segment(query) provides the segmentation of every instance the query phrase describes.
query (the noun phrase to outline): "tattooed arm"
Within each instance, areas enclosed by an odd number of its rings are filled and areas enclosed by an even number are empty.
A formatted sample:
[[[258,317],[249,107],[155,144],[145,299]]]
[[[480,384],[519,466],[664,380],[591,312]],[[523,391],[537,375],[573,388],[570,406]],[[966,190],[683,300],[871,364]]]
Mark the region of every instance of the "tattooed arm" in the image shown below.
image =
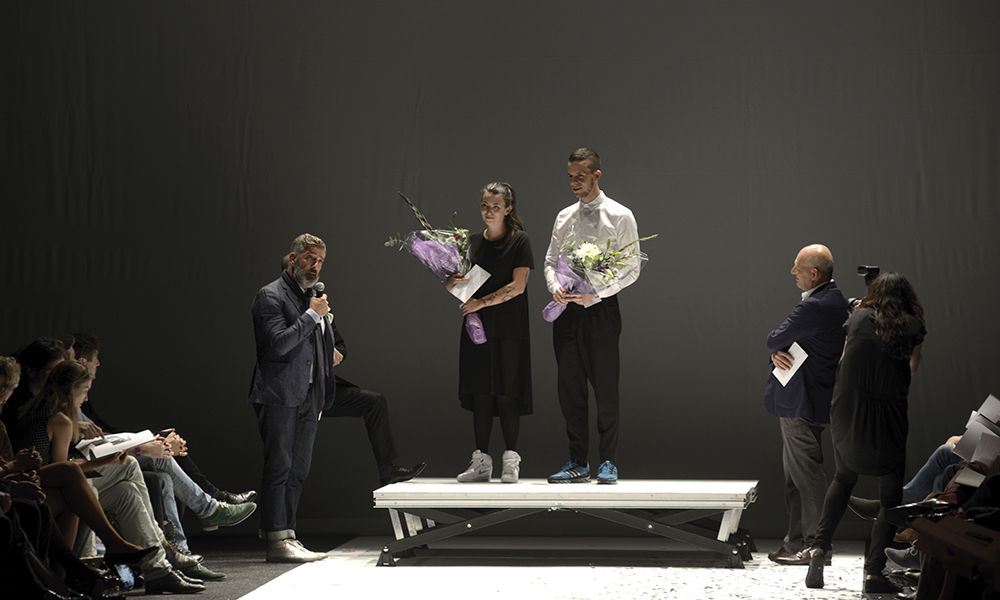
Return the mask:
[[[499,289],[481,298],[476,299],[472,299],[465,303],[460,305],[463,315],[475,312],[485,307],[496,305],[508,301],[521,294],[525,291],[530,269],[526,267],[518,267],[513,270],[513,280]]]

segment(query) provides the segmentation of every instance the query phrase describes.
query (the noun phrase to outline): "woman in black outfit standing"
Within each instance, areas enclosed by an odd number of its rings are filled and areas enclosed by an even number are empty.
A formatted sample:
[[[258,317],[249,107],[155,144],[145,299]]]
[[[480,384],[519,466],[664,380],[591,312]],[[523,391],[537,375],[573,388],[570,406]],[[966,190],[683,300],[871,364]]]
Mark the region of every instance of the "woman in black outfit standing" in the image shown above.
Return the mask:
[[[860,474],[879,477],[880,512],[873,526],[869,548],[865,561],[864,593],[894,593],[900,590],[881,575],[886,562],[884,550],[894,535],[894,529],[885,519],[885,509],[901,504],[908,422],[907,415],[907,399],[911,376],[916,371],[921,359],[921,344],[926,334],[923,309],[912,286],[898,273],[886,272],[873,281],[860,305],[846,321],[847,335],[844,352],[838,370],[831,410],[831,418],[836,466],[836,472],[825,498],[823,511],[805,582],[809,588],[823,588],[823,568],[826,554],[831,551],[833,534],[847,508],[848,500]]]
[[[521,415],[532,414],[532,404],[528,310],[526,285],[530,269],[534,266],[529,239],[517,214],[516,194],[508,183],[496,182],[482,187],[480,209],[486,226],[485,231],[469,235],[471,260],[491,275],[477,292],[478,296],[460,305],[464,316],[475,312],[481,317],[486,338],[486,343],[476,345],[463,328],[460,345],[459,394],[462,408],[472,411],[476,449],[468,469],[457,477],[459,482],[490,481],[493,469],[488,449],[494,416],[498,416],[506,447],[502,460],[502,483],[515,483],[519,475],[520,457],[516,450]],[[449,290],[457,283],[468,280],[458,273],[445,283]]]

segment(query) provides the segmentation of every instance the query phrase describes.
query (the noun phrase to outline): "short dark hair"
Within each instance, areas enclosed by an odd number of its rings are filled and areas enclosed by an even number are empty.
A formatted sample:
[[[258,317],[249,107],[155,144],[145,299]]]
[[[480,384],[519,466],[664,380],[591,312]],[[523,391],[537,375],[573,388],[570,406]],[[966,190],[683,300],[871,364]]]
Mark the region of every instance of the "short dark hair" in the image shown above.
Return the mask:
[[[66,349],[67,354],[66,358],[69,359],[68,353],[70,349],[75,347],[75,339],[74,335],[67,333],[62,334],[58,334],[51,336],[61,341]]]
[[[587,167],[591,172],[595,172],[601,169],[601,161],[599,155],[592,149],[584,147],[576,150],[569,157],[568,162],[578,162],[583,161],[587,163]]]
[[[15,358],[25,371],[30,371],[43,369],[54,360],[65,358],[67,350],[62,341],[53,337],[44,337],[36,339],[17,351]]]
[[[95,335],[87,333],[74,333],[75,340],[73,347],[78,358],[81,357],[91,360],[95,352],[99,351],[101,342],[99,338]]]

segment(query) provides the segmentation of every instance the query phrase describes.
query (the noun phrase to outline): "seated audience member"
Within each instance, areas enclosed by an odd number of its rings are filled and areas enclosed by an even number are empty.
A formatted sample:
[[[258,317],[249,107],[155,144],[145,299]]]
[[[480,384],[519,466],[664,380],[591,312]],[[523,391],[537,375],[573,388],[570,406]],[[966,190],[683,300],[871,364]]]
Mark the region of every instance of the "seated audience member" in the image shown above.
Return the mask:
[[[162,495],[163,517],[159,522],[168,524],[164,528],[166,535],[168,558],[174,563],[192,556],[180,518],[177,506],[178,502],[190,508],[199,519],[204,530],[213,531],[222,526],[232,526],[240,523],[250,516],[256,508],[256,504],[244,499],[256,497],[256,492],[252,491],[241,494],[222,492],[224,498],[241,501],[233,503],[218,500],[207,494],[181,467],[175,456],[179,454],[187,455],[186,442],[172,430],[166,437],[158,435],[155,441],[139,447],[134,453],[144,473],[152,471],[158,474],[158,488]],[[99,363],[100,340],[94,335],[79,332],[75,336],[77,362],[86,368],[91,375],[91,383],[95,379]],[[91,403],[88,395],[77,409],[81,432],[88,436],[97,436],[107,432],[92,417],[107,425],[93,408],[87,409]],[[200,564],[201,556],[194,556],[199,563],[181,570],[184,574],[200,579],[215,580],[225,578],[224,574],[212,571]]]
[[[144,547],[156,547],[156,552],[148,565],[143,568],[146,584],[146,593],[194,593],[205,590],[200,581],[188,578],[173,569],[166,555],[163,535],[153,518],[147,489],[135,458],[119,453],[112,464],[82,459],[73,459],[85,471],[97,471],[101,476],[93,479],[92,483],[97,490],[100,504],[105,513],[114,514],[124,539],[133,541]],[[21,407],[19,417],[10,433],[16,450],[35,446],[45,463],[69,460],[71,444],[78,440],[77,410],[85,399],[91,383],[91,377],[87,368],[75,361],[59,363],[53,369],[44,388],[28,403]],[[192,567],[196,560],[173,564],[180,569]]]
[[[5,411],[0,416],[0,421],[10,430],[13,423],[18,417],[18,413],[22,407],[38,394],[45,385],[49,374],[54,367],[65,360],[67,350],[63,344],[55,338],[48,337],[34,340],[16,352],[15,357],[20,366],[21,374],[21,383],[13,391],[7,402]]]
[[[173,449],[173,459],[198,487],[217,500],[229,504],[241,504],[254,501],[257,495],[256,491],[250,490],[239,493],[234,493],[222,490],[209,481],[186,450],[186,443],[175,434],[166,438],[167,445],[183,447],[183,450]],[[77,361],[86,366],[95,380],[100,362],[99,355],[101,343],[97,336],[87,333],[74,333],[74,350]],[[93,399],[88,396],[88,400],[81,409],[86,419],[80,420],[92,422],[96,427],[90,433],[95,436],[101,433],[116,433],[124,430],[112,425],[99,414]],[[156,455],[159,451],[153,446],[139,450],[143,454]]]
[[[981,563],[974,560],[968,551],[955,550],[954,544],[959,548],[965,545],[982,550],[991,542],[989,536],[968,536],[948,542],[948,552],[926,556],[916,553],[922,560],[918,587],[915,596],[919,600],[961,600],[974,598],[993,599],[1000,597],[997,593],[1000,564]],[[974,492],[967,486],[960,486],[953,480],[946,485],[943,492],[934,495],[950,502],[957,500],[961,503],[961,508],[955,510],[955,516],[991,530],[1000,531],[1000,474],[987,477]],[[976,471],[986,470],[986,465],[976,462]]]
[[[101,509],[79,465],[70,461],[59,462],[42,466],[43,458],[33,447],[23,449],[14,455],[4,424],[0,423],[0,477],[6,478],[17,474],[38,472],[39,484],[55,520],[67,543],[72,543],[75,538],[78,520],[82,518],[97,532],[105,543],[109,554],[118,555],[140,552],[140,548],[123,540],[112,527]],[[19,367],[11,357],[0,357],[0,415],[7,400],[19,380]],[[115,456],[106,462],[115,462]]]
[[[78,515],[85,520],[107,540],[108,553],[105,558],[108,564],[139,564],[155,552],[155,548],[142,549],[123,540],[108,522],[78,465],[69,461],[41,467],[41,457],[35,450],[24,449],[13,455],[4,424],[0,424],[0,484],[17,498],[39,503],[43,498],[49,512],[42,520],[51,520],[57,524],[47,528],[65,531],[64,527],[74,527]],[[99,597],[103,590],[104,574],[81,563],[72,552],[65,536],[46,537],[50,539],[52,551],[47,553],[66,576],[66,583],[72,589],[95,594]],[[14,388],[18,385],[20,373],[19,366],[11,357],[0,357],[0,413]]]
[[[5,598],[59,600],[66,598],[82,598],[81,591],[103,590],[103,575],[75,560],[64,568],[67,573],[67,583],[50,567],[56,560],[50,540],[59,536],[52,533],[51,516],[46,512],[44,504],[15,499],[5,491],[6,485],[0,482],[0,586]],[[82,583],[85,577],[90,585]],[[79,587],[71,586],[70,582],[76,583]]]

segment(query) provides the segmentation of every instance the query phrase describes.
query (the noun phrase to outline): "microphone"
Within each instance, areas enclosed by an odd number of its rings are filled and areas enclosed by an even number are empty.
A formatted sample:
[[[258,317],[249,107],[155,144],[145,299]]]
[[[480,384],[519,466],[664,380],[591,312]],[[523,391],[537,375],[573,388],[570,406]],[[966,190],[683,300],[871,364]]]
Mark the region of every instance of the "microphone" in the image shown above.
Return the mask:
[[[315,293],[315,297],[322,297],[324,293],[325,288],[325,284],[319,280],[313,285],[313,289]]]

